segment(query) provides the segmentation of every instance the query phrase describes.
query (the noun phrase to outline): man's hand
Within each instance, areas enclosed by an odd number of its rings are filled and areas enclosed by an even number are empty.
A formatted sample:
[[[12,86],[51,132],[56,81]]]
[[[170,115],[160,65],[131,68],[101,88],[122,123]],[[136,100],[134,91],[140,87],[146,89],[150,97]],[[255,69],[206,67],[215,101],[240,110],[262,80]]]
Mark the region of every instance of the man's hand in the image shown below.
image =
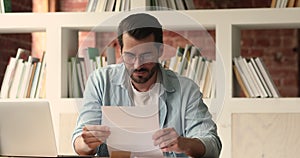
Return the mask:
[[[154,133],[152,138],[154,142],[155,147],[156,146],[158,145],[163,152],[167,152],[172,151],[179,153],[185,152],[183,150],[179,148],[179,138],[180,138],[178,134],[177,133],[174,128],[164,128],[159,130]]]
[[[155,146],[159,145],[160,149],[164,152],[170,152],[170,151],[178,153],[184,153],[189,156],[194,157],[202,157],[204,154],[206,150],[204,145],[199,139],[195,138],[189,138],[183,137],[178,135],[174,128],[165,128],[157,131],[153,134],[152,138]]]
[[[107,139],[110,134],[110,130],[109,127],[102,125],[86,125],[83,129],[83,131],[81,135],[85,143],[89,148],[93,149],[97,147],[103,143]]]
[[[95,149],[105,141],[111,133],[109,127],[102,125],[86,125],[83,129],[81,136],[77,137],[75,141],[75,148],[76,152],[80,155],[91,155],[95,154]]]

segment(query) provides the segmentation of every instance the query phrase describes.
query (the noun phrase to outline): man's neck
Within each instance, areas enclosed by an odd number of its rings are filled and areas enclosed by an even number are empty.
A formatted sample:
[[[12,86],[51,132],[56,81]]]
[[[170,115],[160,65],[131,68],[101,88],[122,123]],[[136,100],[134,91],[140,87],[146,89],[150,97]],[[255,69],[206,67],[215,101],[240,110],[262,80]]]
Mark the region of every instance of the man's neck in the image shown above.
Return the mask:
[[[158,72],[156,71],[154,75],[145,83],[137,83],[132,80],[131,81],[135,89],[140,92],[145,92],[149,90],[153,85],[154,84],[156,83],[157,77]]]

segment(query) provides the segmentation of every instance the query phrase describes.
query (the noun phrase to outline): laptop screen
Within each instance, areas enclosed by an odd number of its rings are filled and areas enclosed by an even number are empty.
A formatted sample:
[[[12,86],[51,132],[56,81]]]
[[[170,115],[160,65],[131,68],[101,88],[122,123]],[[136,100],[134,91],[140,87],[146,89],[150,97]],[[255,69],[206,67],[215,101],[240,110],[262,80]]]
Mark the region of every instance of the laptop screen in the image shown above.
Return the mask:
[[[0,104],[0,156],[45,156],[50,157],[57,156],[57,149],[55,139],[49,102],[45,101],[1,101]]]

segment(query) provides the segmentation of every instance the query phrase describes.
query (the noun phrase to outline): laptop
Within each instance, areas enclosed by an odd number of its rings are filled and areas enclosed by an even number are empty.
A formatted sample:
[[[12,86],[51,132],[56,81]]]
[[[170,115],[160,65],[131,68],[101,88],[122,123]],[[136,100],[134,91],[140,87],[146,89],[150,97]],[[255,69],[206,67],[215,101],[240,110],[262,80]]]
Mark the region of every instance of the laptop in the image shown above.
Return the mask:
[[[55,136],[53,127],[51,114],[49,104],[49,102],[45,101],[1,101],[0,104],[0,156],[19,156],[42,157],[57,157],[57,149],[55,140]]]

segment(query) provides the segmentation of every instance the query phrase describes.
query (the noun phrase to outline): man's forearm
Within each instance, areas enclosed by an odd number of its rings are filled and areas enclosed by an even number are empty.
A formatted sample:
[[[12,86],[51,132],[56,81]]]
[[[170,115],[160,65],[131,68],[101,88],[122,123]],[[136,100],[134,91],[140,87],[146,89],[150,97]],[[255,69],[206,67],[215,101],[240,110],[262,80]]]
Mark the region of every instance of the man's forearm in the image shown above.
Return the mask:
[[[179,148],[183,150],[185,154],[190,156],[193,157],[202,157],[205,153],[206,150],[204,145],[199,139],[195,138],[191,138],[179,137],[178,142],[179,142],[178,144]]]

